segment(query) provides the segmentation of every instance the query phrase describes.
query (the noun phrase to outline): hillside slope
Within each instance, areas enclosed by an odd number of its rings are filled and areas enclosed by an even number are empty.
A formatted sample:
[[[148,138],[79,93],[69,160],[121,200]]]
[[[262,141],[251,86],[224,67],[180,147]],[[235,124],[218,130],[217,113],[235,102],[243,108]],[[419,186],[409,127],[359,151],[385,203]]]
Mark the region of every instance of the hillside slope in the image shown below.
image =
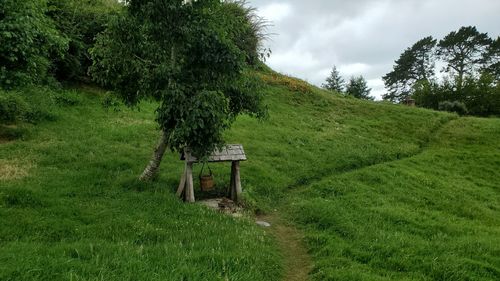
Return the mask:
[[[311,277],[316,280],[461,280],[452,275],[459,267],[462,280],[494,278],[499,271],[498,249],[499,180],[495,172],[500,167],[498,137],[500,122],[496,119],[459,119],[454,115],[407,107],[349,99],[319,90],[301,81],[268,72],[259,74],[267,84],[264,88],[270,119],[262,122],[243,115],[226,135],[230,143],[243,143],[250,160],[242,164],[242,180],[246,202],[251,207],[289,219],[304,231],[308,248],[315,264]],[[154,184],[142,184],[135,179],[149,158],[157,136],[152,104],[142,104],[140,112],[123,108],[119,111],[107,110],[101,106],[103,98],[99,90],[79,89],[79,105],[52,110],[56,120],[26,127],[29,133],[22,139],[0,144],[0,265],[0,280],[52,279],[57,280],[278,280],[284,275],[282,257],[273,237],[254,225],[250,219],[236,219],[215,213],[200,206],[180,203],[173,195],[183,167],[177,155],[171,152],[164,160],[160,177]],[[218,187],[222,190],[229,184],[229,168],[223,164],[213,165]]]

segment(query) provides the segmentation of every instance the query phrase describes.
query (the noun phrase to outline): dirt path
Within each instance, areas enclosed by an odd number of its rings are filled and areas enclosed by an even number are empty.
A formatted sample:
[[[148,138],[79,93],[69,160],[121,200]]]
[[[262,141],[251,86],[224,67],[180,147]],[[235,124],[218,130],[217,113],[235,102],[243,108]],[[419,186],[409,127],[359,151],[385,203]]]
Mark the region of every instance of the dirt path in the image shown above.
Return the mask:
[[[259,216],[258,220],[269,222],[272,225],[266,230],[274,236],[280,247],[284,260],[284,273],[283,281],[305,281],[310,280],[308,276],[309,273],[312,269],[312,261],[303,243],[303,236],[297,229],[290,225],[278,216],[273,214],[274,215]]]

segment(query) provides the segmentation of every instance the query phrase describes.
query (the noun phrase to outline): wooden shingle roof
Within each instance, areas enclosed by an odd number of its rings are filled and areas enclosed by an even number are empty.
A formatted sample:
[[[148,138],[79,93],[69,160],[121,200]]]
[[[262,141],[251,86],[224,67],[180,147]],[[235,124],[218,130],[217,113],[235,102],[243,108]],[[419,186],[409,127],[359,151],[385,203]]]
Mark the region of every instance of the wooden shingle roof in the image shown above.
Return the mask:
[[[232,144],[224,147],[222,150],[214,151],[207,161],[212,162],[216,162],[237,161],[246,161],[247,159],[242,144]],[[184,151],[186,152],[181,155],[181,160],[186,160],[189,162],[198,162],[197,158],[191,155],[189,148]]]

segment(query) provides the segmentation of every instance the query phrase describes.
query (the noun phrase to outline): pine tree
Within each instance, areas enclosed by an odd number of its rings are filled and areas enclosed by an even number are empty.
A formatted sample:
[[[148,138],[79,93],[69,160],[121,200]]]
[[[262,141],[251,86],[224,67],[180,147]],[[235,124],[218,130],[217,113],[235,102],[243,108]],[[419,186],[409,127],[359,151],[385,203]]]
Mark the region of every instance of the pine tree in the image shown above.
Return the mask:
[[[323,84],[322,87],[323,88],[330,91],[335,91],[339,93],[343,93],[344,91],[345,86],[345,82],[343,78],[341,77],[339,72],[335,66],[332,69],[330,76],[326,79],[326,83]]]
[[[492,42],[487,33],[481,33],[474,27],[470,26],[460,28],[458,31],[449,33],[446,37],[439,42],[438,47],[437,54],[447,65],[444,71],[456,73],[456,85],[459,90],[463,88],[464,79],[468,76],[474,76],[478,70],[484,67],[484,55]]]
[[[483,71],[485,71],[491,74],[497,80],[497,84],[500,79],[500,37],[496,37],[498,38],[492,42],[488,48],[488,50],[484,57],[484,66]]]
[[[363,76],[359,76],[357,77],[351,77],[351,78],[348,83],[346,89],[346,95],[352,96],[356,98],[370,100],[374,100],[374,97],[370,96],[371,90],[372,89],[367,87],[367,82]]]
[[[401,54],[400,58],[396,61],[392,71],[384,76],[383,79],[388,92],[383,98],[395,102],[403,101],[412,94],[413,88],[418,82],[426,81],[430,79],[434,76],[434,69],[435,65],[434,56],[434,51],[437,41],[431,37],[427,37],[420,40],[411,47],[407,49]]]

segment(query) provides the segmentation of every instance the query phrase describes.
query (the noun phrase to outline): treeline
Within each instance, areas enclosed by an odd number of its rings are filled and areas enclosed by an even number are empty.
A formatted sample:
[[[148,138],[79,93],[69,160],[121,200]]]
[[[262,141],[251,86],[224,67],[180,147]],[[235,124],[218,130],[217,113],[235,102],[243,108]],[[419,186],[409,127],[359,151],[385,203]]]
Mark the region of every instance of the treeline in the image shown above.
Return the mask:
[[[493,39],[486,33],[479,32],[476,27],[469,26],[450,33],[440,40],[429,37],[423,38],[404,51],[396,61],[392,71],[385,75],[383,79],[388,92],[383,98],[393,102],[404,102],[410,99],[415,100],[417,106],[439,110],[453,111],[463,115],[467,114],[481,116],[500,115],[500,37]],[[437,66],[443,65],[442,69],[438,69],[440,74],[436,74]]]

